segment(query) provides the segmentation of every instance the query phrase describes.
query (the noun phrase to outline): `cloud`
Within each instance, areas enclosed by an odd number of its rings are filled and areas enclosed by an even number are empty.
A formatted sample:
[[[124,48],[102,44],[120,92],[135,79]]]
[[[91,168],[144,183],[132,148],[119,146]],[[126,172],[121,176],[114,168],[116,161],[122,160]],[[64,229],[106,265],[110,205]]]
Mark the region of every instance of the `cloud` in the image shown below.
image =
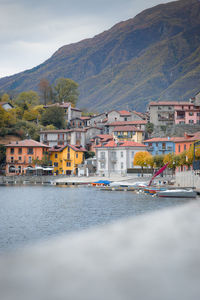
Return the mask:
[[[76,0],[34,0],[0,0],[0,34],[1,46],[0,69],[0,77],[15,73],[35,66],[47,59],[61,46],[87,38],[91,37],[108,29],[112,26],[121,21],[132,17],[144,9],[158,3],[168,1],[162,0]]]

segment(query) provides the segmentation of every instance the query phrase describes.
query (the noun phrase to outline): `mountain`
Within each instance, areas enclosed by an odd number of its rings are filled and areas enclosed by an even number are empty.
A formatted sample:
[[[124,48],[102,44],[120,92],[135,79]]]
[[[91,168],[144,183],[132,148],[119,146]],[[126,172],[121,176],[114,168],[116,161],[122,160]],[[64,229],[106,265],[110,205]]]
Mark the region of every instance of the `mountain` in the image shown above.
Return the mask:
[[[200,0],[182,0],[156,6],[142,12],[132,19],[118,23],[110,29],[92,38],[61,47],[53,56],[37,67],[18,74],[0,79],[0,92],[7,92],[13,91],[18,92],[31,89],[37,90],[40,79],[45,77],[52,83],[59,77],[68,77],[79,83],[80,96],[78,106],[82,108],[85,107],[98,112],[113,109],[128,108],[143,111],[150,100],[187,100],[200,90]]]

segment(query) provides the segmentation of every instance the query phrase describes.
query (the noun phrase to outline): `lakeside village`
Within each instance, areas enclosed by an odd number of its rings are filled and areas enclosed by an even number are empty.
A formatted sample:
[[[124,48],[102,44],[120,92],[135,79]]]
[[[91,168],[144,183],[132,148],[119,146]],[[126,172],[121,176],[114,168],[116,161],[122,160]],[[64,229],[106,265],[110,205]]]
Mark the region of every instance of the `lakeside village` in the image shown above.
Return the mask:
[[[175,125],[188,126],[194,129],[200,122],[200,92],[195,97],[186,102],[150,102],[147,113],[142,113],[134,111],[121,110],[119,111],[115,110],[93,115],[83,116],[82,111],[74,106],[69,102],[56,103],[43,106],[46,111],[54,107],[59,107],[63,111],[67,126],[65,129],[58,129],[40,130],[40,142],[30,138],[22,139],[15,137],[12,141],[12,136],[4,142],[6,153],[5,163],[1,167],[1,171],[4,171],[4,176],[45,175],[62,175],[63,177],[86,176],[99,176],[110,177],[117,174],[124,176],[128,174],[135,174],[139,177],[146,173],[154,173],[168,162],[168,170],[175,174],[188,173],[193,167],[193,163],[196,159],[196,170],[199,169],[197,162],[200,157],[200,151],[197,146],[194,150],[194,143],[200,141],[200,131],[189,133],[185,132],[182,136],[164,136],[165,131]],[[8,102],[0,102],[1,110],[10,111],[15,108]],[[154,135],[154,128],[166,128],[162,133],[162,137]],[[187,176],[186,185],[188,185],[188,175]],[[179,185],[183,186],[182,180]]]

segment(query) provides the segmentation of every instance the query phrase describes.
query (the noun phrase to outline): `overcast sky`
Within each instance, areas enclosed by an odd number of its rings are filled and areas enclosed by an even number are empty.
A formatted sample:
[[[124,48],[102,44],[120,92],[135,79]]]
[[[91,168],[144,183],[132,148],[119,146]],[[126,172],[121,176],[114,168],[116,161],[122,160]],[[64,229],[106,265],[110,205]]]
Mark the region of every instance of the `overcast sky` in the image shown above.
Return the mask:
[[[161,3],[172,2],[169,0],[69,0],[0,0],[0,39],[1,43],[0,48],[0,77],[14,74],[36,66],[47,59],[61,46],[82,40],[82,39],[89,38],[108,29],[119,22],[133,17],[140,12],[145,9]]]

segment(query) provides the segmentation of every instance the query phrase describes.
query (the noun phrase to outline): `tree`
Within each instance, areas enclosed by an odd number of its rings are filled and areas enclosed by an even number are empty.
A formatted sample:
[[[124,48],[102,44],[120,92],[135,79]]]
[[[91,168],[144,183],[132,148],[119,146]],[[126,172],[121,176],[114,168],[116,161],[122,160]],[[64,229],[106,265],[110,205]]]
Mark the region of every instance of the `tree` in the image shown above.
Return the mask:
[[[151,161],[152,155],[147,151],[139,151],[141,152],[137,152],[134,157],[133,164],[136,166],[140,166],[142,169],[142,177],[143,175],[143,168],[149,166],[149,162],[150,164],[152,160]]]
[[[28,92],[23,92],[19,94],[15,100],[15,104],[17,104],[17,105],[25,110],[26,110],[31,106],[39,105],[39,98],[38,94],[34,91],[26,91]]]
[[[4,102],[10,102],[10,96],[6,93],[4,93],[1,98],[1,101]]]
[[[50,102],[51,104],[53,100],[53,92],[52,87],[47,79],[43,78],[45,79],[41,79],[39,85],[39,90],[41,94],[41,97],[43,101],[44,105],[45,105]]]
[[[151,135],[153,132],[154,128],[154,124],[149,122],[148,122],[145,127],[145,131],[149,134],[147,135]]]
[[[70,102],[75,106],[78,99],[78,94],[79,96],[78,89],[78,84],[74,81],[70,79],[66,78],[59,78],[56,82],[55,86],[54,87],[56,100],[60,103],[65,102]]]
[[[64,116],[64,110],[61,108],[57,106],[54,106],[47,108],[43,114],[42,115],[41,119],[41,123],[45,126],[52,124],[53,125],[57,128],[62,129],[60,128],[64,128],[65,123]]]
[[[176,167],[178,167],[180,164],[180,156],[178,155],[173,154],[175,153],[169,153],[164,156],[164,161],[163,159],[164,164],[167,164],[168,162],[168,168],[172,169],[174,174]]]
[[[163,163],[164,155],[156,155],[153,157],[154,161],[154,166],[159,169],[163,166],[164,166],[164,161]]]

